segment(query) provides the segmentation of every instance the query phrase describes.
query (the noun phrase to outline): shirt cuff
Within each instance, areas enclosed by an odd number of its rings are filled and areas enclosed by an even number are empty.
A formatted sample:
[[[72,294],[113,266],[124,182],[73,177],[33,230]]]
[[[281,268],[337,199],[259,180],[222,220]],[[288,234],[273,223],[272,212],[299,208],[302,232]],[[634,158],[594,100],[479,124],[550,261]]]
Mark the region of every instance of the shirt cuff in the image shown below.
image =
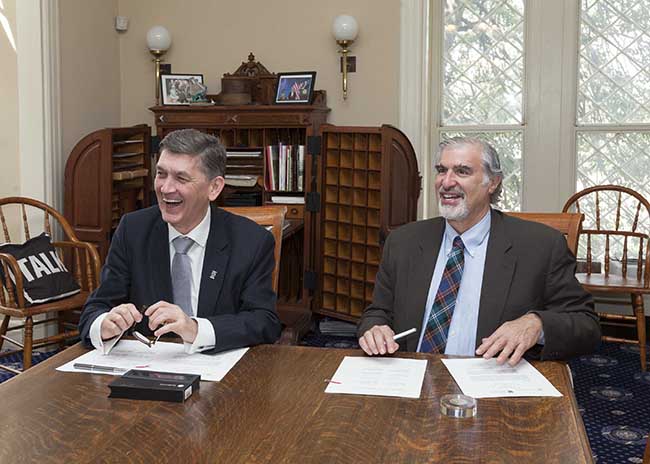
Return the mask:
[[[196,321],[198,325],[197,335],[193,343],[184,342],[184,349],[187,354],[191,354],[207,350],[214,348],[216,342],[216,338],[214,328],[208,319],[204,318],[199,318],[193,317],[192,319]]]
[[[104,355],[109,354],[112,349],[122,336],[124,332],[119,335],[108,340],[102,340],[101,335],[101,325],[108,313],[103,313],[96,318],[91,325],[89,333],[90,340],[93,346],[100,352]]]

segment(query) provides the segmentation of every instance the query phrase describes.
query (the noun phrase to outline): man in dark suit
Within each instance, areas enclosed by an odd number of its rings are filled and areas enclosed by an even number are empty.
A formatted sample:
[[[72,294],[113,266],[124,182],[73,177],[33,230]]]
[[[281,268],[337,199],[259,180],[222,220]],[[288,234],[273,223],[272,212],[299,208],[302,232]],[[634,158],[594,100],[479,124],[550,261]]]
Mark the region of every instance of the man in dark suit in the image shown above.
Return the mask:
[[[174,333],[182,338],[187,352],[215,352],[262,343],[272,343],[279,337],[281,326],[275,310],[276,296],[272,287],[272,274],[274,266],[274,241],[271,233],[252,221],[210,206],[223,189],[226,158],[225,149],[216,138],[192,129],[171,132],[160,142],[160,155],[156,168],[155,189],[159,205],[124,215],[116,231],[101,276],[101,284],[86,302],[79,324],[82,340],[107,353],[126,330],[133,326],[144,335]]]
[[[545,359],[562,359],[593,351],[600,340],[600,327],[591,296],[584,291],[574,276],[575,259],[568,249],[565,238],[557,231],[540,224],[513,218],[491,208],[501,192],[502,171],[496,150],[484,141],[470,138],[455,138],[441,144],[435,184],[441,217],[408,224],[392,232],[385,243],[382,261],[376,278],[372,304],[365,310],[358,327],[359,344],[368,355],[392,353],[400,348],[393,334],[415,327],[418,335],[401,342],[407,350],[463,355],[482,355],[485,359],[497,356],[497,362],[516,365],[525,353]]]

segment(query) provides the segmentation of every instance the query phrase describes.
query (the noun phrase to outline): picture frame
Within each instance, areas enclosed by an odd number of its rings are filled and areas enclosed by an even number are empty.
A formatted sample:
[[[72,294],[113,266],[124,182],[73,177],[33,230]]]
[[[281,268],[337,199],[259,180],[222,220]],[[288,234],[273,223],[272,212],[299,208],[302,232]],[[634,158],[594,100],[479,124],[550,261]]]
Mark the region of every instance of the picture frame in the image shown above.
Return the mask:
[[[316,76],[316,72],[288,72],[286,73],[278,73],[278,78],[275,101],[276,104],[310,104],[312,101]]]
[[[161,98],[162,105],[187,105],[197,102],[205,101],[206,89],[203,78],[203,74],[163,74],[160,76]]]

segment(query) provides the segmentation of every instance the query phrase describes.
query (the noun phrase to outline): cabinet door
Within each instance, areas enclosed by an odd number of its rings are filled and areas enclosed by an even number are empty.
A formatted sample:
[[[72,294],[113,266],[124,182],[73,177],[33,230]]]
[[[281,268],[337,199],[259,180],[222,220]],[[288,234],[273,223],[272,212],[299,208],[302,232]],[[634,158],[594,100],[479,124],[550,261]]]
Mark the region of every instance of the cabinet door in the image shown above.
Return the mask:
[[[315,254],[320,283],[315,311],[345,319],[354,320],[358,319],[367,305],[371,303],[375,278],[381,258],[381,247],[385,237],[392,229],[416,219],[419,182],[415,157],[410,142],[401,132],[389,125],[381,128],[343,127],[328,125],[322,127],[322,175],[320,179],[322,206],[316,231],[318,237]]]
[[[79,141],[72,151],[67,162],[65,172],[65,214],[66,218],[75,231],[78,239],[92,243],[98,247],[100,258],[103,262],[108,250],[111,219],[112,171],[111,161],[112,149],[112,138],[109,128],[93,132]]]
[[[405,134],[395,127],[388,125],[384,125],[381,130],[382,138],[381,179],[382,190],[381,199],[381,225],[380,240],[382,244],[388,234],[394,229],[407,223],[415,221],[417,217],[417,203],[421,188],[416,156],[413,147]]]

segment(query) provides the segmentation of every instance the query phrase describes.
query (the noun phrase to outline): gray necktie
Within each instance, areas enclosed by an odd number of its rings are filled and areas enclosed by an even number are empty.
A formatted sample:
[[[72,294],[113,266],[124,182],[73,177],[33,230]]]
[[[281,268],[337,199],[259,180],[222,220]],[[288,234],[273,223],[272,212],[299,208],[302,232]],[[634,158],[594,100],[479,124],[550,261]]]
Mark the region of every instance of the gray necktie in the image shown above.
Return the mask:
[[[188,316],[193,316],[191,302],[191,294],[192,274],[190,258],[186,254],[195,243],[191,238],[180,236],[175,238],[172,242],[176,252],[173,258],[171,273],[174,299],[174,303],[180,307]]]

